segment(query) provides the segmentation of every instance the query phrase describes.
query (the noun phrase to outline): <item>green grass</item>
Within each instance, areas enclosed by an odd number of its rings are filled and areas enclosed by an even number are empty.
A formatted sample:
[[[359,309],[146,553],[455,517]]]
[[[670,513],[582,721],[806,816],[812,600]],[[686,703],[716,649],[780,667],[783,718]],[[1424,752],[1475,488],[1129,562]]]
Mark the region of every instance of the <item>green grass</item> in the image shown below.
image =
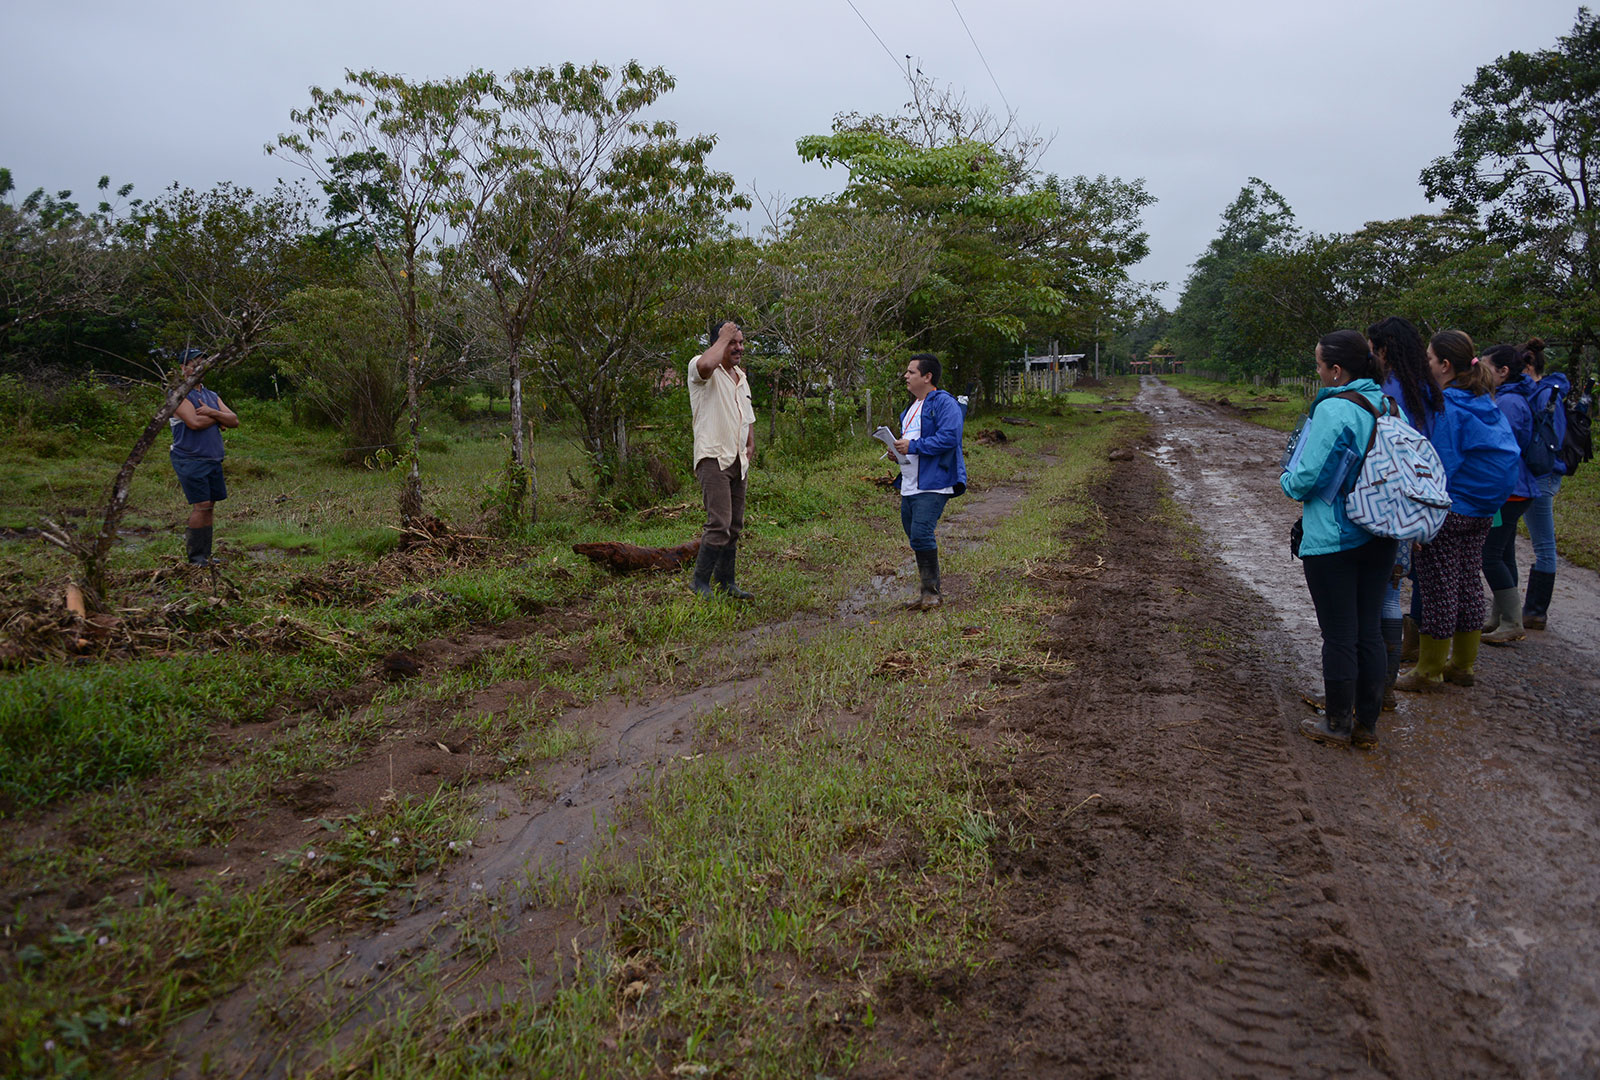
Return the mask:
[[[465,1031],[453,1002],[428,996],[424,979],[390,1022],[325,1053],[329,1074],[349,1066],[396,1075],[481,1075],[516,1061],[518,1072],[641,1075],[684,1061],[754,1076],[845,1070],[862,1054],[878,1008],[870,988],[890,978],[924,979],[983,963],[991,883],[987,850],[1003,830],[984,805],[983,764],[955,725],[1001,691],[1001,679],[1058,665],[1031,644],[1049,600],[1020,570],[1068,554],[1063,535],[1094,536],[1100,523],[1084,489],[1141,418],[1071,409],[1028,430],[1030,444],[1053,443],[1058,462],[1023,479],[1029,494],[980,546],[947,557],[946,572],[966,575],[963,605],[920,616],[914,641],[895,617],[844,632],[755,634],[739,653],[728,642],[799,613],[826,613],[870,575],[906,561],[894,497],[860,478],[886,471],[870,448],[850,441],[839,452],[800,463],[772,451],[753,475],[740,579],[761,598],[753,605],[698,603],[677,574],[614,579],[571,552],[571,542],[607,538],[661,546],[692,538],[700,527],[693,488],[663,502],[692,504],[675,518],[599,508],[558,469],[582,461],[554,434],[534,444],[546,491],[540,524],[466,565],[448,565],[342,605],[295,602],[289,584],[372,567],[391,544],[394,476],[347,468],[267,424],[232,445],[235,466],[253,452],[266,473],[243,469],[218,524],[224,542],[286,553],[229,564],[243,595],[225,607],[204,607],[205,630],[293,620],[318,634],[287,654],[249,646],[93,664],[41,663],[0,675],[0,775],[13,819],[32,830],[0,841],[0,884],[15,894],[83,889],[111,897],[113,880],[142,876],[138,896],[68,916],[47,932],[8,912],[7,933],[31,950],[0,957],[0,1062],[21,1075],[116,1071],[132,1065],[179,1017],[243,979],[264,980],[284,948],[319,927],[381,916],[441,863],[440,845],[470,837],[471,791],[450,788],[411,804],[374,807],[323,827],[314,858],[295,852],[252,887],[179,896],[163,876],[196,849],[225,849],[278,784],[357,763],[420,706],[469,732],[508,775],[588,752],[594,734],[566,721],[549,697],[531,697],[490,715],[470,711],[474,692],[519,680],[583,705],[609,693],[658,694],[767,669],[762,695],[703,717],[699,743],[712,751],[668,773],[629,809],[633,840],[540,890],[598,929],[604,946],[542,1006],[510,987]],[[384,688],[368,708],[314,712],[260,740],[224,739],[230,727],[362,679],[385,652],[482,623],[571,609],[591,620],[569,631],[507,643],[466,668]],[[486,430],[487,451],[465,436],[432,475],[431,501],[468,528],[501,452]],[[46,551],[2,548],[12,586],[63,572]],[[972,445],[968,471],[985,478],[1012,477],[1033,455]],[[123,572],[170,563],[173,554],[155,543],[118,554]],[[652,990],[630,999],[612,977],[642,967]],[[50,466],[76,469],[90,451]],[[473,930],[493,948],[495,927]]]

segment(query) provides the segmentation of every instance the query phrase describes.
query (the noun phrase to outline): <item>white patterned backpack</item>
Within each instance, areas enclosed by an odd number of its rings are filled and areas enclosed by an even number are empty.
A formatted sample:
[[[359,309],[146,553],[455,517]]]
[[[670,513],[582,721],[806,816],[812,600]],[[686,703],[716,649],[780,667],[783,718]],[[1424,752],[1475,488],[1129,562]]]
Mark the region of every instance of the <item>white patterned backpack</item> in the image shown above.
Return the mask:
[[[1336,396],[1360,405],[1375,417],[1375,426],[1355,485],[1344,501],[1346,515],[1354,523],[1376,536],[1427,543],[1433,539],[1443,524],[1451,503],[1443,465],[1432,444],[1401,417],[1393,399],[1383,397],[1384,409],[1381,413],[1363,395],[1351,391]]]

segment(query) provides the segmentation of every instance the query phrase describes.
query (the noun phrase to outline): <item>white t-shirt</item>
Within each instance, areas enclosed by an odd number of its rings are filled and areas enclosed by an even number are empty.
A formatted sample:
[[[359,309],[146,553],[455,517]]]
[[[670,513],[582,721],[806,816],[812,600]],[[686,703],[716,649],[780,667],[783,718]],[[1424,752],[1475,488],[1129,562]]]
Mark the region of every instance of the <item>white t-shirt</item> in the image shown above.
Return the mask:
[[[919,462],[919,454],[908,454],[909,461],[901,466],[902,475],[901,494],[907,496],[928,493],[954,495],[954,487],[945,487],[936,491],[923,491],[918,489]],[[921,437],[923,405],[926,399],[919,401],[915,401],[906,415],[902,437],[908,440],[915,440]]]

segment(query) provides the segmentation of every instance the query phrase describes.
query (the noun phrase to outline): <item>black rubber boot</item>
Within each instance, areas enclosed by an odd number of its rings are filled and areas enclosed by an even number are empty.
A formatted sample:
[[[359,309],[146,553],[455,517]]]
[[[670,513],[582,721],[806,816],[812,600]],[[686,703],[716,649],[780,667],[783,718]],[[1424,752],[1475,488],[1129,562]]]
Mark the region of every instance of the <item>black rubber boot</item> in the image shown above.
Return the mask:
[[[735,581],[737,544],[730,544],[720,549],[720,553],[713,572],[713,578],[716,586],[727,596],[736,600],[754,600],[753,594],[739,587]]]
[[[1555,578],[1554,572],[1531,570],[1529,574],[1526,599],[1523,608],[1523,623],[1524,629],[1544,630],[1546,628],[1548,607],[1552,597]]]
[[[707,598],[713,597],[712,574],[720,559],[724,548],[715,546],[702,542],[697,557],[691,589],[697,594]]]
[[[214,526],[208,526],[197,528],[187,528],[185,534],[185,544],[188,563],[192,565],[208,565],[211,561],[212,542]]]
[[[942,603],[937,549],[926,551],[918,550],[914,552],[918,569],[920,586],[917,598],[907,604],[908,608],[924,610],[937,607]]]
[[[1401,664],[1403,625],[1403,619],[1384,619],[1381,623],[1381,632],[1386,648],[1387,667],[1382,706],[1383,711],[1393,711],[1397,706],[1394,688]]]
[[[1402,621],[1402,633],[1401,656],[1402,664],[1409,663],[1417,663],[1419,656],[1419,628],[1417,622],[1409,615],[1405,615]]]
[[[1300,726],[1301,733],[1307,737],[1324,744],[1348,748],[1351,744],[1351,713],[1356,691],[1355,680],[1326,683],[1326,712],[1319,720],[1303,719]]]

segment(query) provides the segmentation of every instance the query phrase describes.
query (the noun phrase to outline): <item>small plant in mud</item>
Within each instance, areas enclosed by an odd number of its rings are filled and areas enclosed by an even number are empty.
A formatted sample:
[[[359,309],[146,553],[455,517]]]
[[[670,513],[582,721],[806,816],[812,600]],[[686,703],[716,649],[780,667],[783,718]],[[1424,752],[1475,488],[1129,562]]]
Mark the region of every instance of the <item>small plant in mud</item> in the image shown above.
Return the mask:
[[[342,893],[360,910],[367,910],[396,890],[415,890],[421,877],[438,869],[450,858],[466,852],[471,846],[471,824],[462,807],[442,790],[427,799],[395,801],[335,820],[320,819],[317,823],[324,831],[325,837],[282,859],[292,875],[317,888]]]

